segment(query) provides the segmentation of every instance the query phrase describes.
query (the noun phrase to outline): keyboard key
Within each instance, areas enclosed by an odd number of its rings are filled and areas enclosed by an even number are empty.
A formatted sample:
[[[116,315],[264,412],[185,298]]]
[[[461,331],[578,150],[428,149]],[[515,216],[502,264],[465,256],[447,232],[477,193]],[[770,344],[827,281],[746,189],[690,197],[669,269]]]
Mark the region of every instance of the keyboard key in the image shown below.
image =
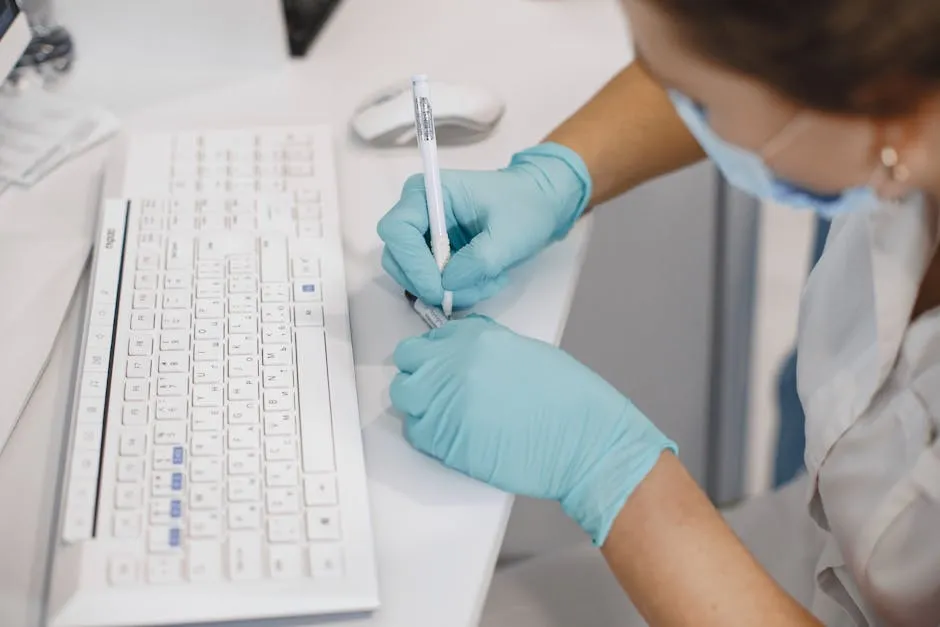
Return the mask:
[[[340,546],[328,544],[314,544],[309,547],[310,570],[314,578],[332,578],[341,576],[343,572],[343,558],[342,549]]]
[[[257,283],[255,277],[248,275],[239,275],[230,278],[228,284],[228,292],[231,294],[253,294],[257,292]]]
[[[181,572],[182,560],[180,556],[176,555],[157,555],[151,556],[148,560],[148,582],[155,584],[164,584],[175,583],[181,580]]]
[[[134,287],[138,290],[152,290],[157,289],[159,281],[159,275],[154,272],[137,272],[135,276],[135,282]]]
[[[198,340],[217,340],[222,338],[223,334],[223,321],[219,320],[197,320],[194,326],[194,337]]]
[[[295,546],[285,545],[273,545],[268,547],[269,565],[269,572],[272,578],[284,580],[287,579],[296,579],[302,577],[302,563],[300,557],[301,554]]]
[[[312,326],[321,328],[324,324],[324,315],[322,306],[317,304],[302,304],[294,306],[295,318],[295,324],[299,327]]]
[[[170,236],[167,241],[167,250],[166,269],[170,270],[181,269],[179,270],[192,268],[194,251],[193,242],[190,238],[182,236]]]
[[[231,532],[228,537],[228,556],[229,576],[234,580],[251,580],[260,578],[262,574],[261,561],[261,535],[256,532]]]
[[[270,303],[285,302],[289,301],[291,291],[290,286],[286,283],[264,283],[261,288],[261,301],[264,303]]]
[[[133,302],[132,307],[135,309],[153,309],[156,305],[156,293],[151,291],[135,291],[133,298]]]
[[[285,435],[292,435],[294,432],[294,419],[291,413],[287,412],[264,412],[264,432],[266,436]]]
[[[316,541],[334,541],[341,539],[339,517],[339,511],[337,508],[323,507],[313,507],[307,509],[306,519],[307,536],[309,540]]]
[[[196,269],[196,273],[197,279],[220,279],[224,277],[224,265],[222,261],[204,261],[197,264]]]
[[[254,355],[247,355],[243,356],[236,356],[230,357],[228,363],[229,377],[253,377],[258,375],[258,358]]]
[[[228,442],[228,447],[230,450],[241,449],[257,449],[260,444],[260,428],[256,425],[235,425],[229,427],[227,434]]]
[[[252,354],[257,353],[257,336],[253,334],[234,334],[229,336],[229,355],[234,356]]]
[[[294,278],[320,277],[320,267],[319,258],[305,255],[301,255],[293,258],[292,263],[292,269]]]
[[[293,371],[291,368],[282,366],[264,366],[262,380],[265,388],[288,388],[292,387],[293,381]]]
[[[298,481],[298,468],[296,462],[286,461],[278,461],[276,462],[268,462],[265,467],[266,483],[268,487],[285,487],[296,486]]]
[[[304,483],[305,504],[309,506],[319,506],[334,505],[338,503],[336,481],[334,476],[329,474],[319,474],[306,477]]]
[[[241,450],[237,451],[232,451],[228,456],[228,471],[230,475],[258,474],[260,471],[260,455],[258,451],[252,450]],[[288,480],[281,475],[277,475],[283,480]]]
[[[322,238],[322,225],[320,221],[316,220],[299,220],[297,223],[297,229],[298,237],[303,238]]]
[[[295,460],[297,456],[296,451],[296,445],[292,436],[269,436],[265,438],[264,446],[265,448],[265,459],[273,461]]]
[[[286,324],[282,323],[278,324],[269,324],[262,325],[262,341],[265,345],[274,344],[289,344],[291,340],[290,327]]]
[[[191,288],[192,278],[191,274],[184,272],[167,272],[164,279],[164,288],[168,290],[182,290]]]
[[[192,427],[194,431],[221,431],[223,426],[224,409],[221,407],[202,407],[200,408],[194,408],[192,414]]]
[[[144,480],[145,469],[144,460],[139,458],[119,458],[117,464],[117,480],[120,482],[137,482]]]
[[[169,373],[185,373],[189,371],[189,364],[188,355],[181,353],[177,353],[173,352],[160,356],[158,368],[159,372],[164,374]]]
[[[189,507],[193,510],[216,510],[221,508],[222,502],[222,493],[219,484],[203,484],[195,483],[190,487],[189,502]]]
[[[221,384],[195,384],[193,387],[193,407],[202,407],[221,406],[223,403],[223,388]]]
[[[228,506],[228,523],[229,529],[237,530],[252,529],[259,529],[261,526],[261,506],[256,503],[230,503]]]
[[[189,531],[191,536],[195,538],[217,538],[221,536],[222,529],[220,512],[213,510],[193,510],[189,516]]]
[[[113,529],[114,537],[121,539],[129,539],[138,537],[141,530],[141,518],[139,513],[122,511],[115,514],[114,519],[114,527]]]
[[[149,356],[152,352],[153,344],[153,340],[152,336],[146,335],[132,335],[129,341],[128,348],[128,356]]]
[[[222,234],[217,235],[213,234],[202,234],[197,241],[197,257],[200,262],[208,260],[218,260],[223,259],[227,251],[226,244],[226,235]]]
[[[269,514],[292,514],[300,511],[300,502],[298,489],[294,487],[287,487],[285,488],[269,488],[266,493],[266,498],[267,510]]]
[[[189,349],[189,336],[188,332],[182,331],[177,332],[171,331],[160,334],[160,347],[161,351],[184,351]]]
[[[101,424],[103,420],[105,399],[101,398],[81,398],[76,413],[77,422],[81,424]]]
[[[222,458],[202,457],[204,458],[195,458],[190,461],[190,479],[191,483],[203,483],[220,482],[222,479]]]
[[[137,579],[137,564],[133,556],[114,556],[109,561],[108,578],[111,585],[118,586],[128,585],[136,583]]]
[[[287,280],[287,245],[284,236],[261,236],[259,243],[262,281],[266,283],[273,282],[282,282]]]
[[[89,372],[84,374],[83,379],[82,388],[83,396],[97,398],[104,398],[107,387],[107,382],[108,376],[106,372]]]
[[[322,297],[321,293],[322,287],[320,281],[312,278],[308,278],[294,283],[294,299],[296,302],[317,301],[321,301]]]
[[[150,376],[151,368],[151,362],[150,358],[144,357],[129,357],[126,363],[126,377],[131,378],[146,378]]]
[[[131,330],[154,330],[155,316],[152,311],[138,311],[133,313],[131,320]]]
[[[171,397],[186,396],[188,392],[188,380],[186,375],[182,374],[168,374],[159,376],[157,382],[157,395],[163,397]]]
[[[237,295],[231,295],[228,300],[229,304],[229,312],[232,314],[245,314],[249,313],[253,314],[258,311],[258,300],[255,296],[243,294],[239,294]]]
[[[264,323],[284,323],[289,322],[289,306],[285,303],[269,303],[261,305],[261,321]]]
[[[188,543],[187,564],[187,575],[189,580],[193,582],[209,582],[221,579],[222,573],[221,567],[222,561],[221,546],[215,541],[194,541]]]
[[[303,328],[296,331],[298,363],[297,376],[299,407],[300,443],[304,472],[328,472],[334,470],[333,432],[326,356],[325,337],[321,329]]]
[[[199,279],[196,284],[196,293],[197,299],[208,298],[221,298],[224,294],[224,284],[222,280],[216,279]]]
[[[153,469],[165,471],[180,470],[183,465],[183,445],[165,445],[155,445],[153,451]],[[185,428],[185,424],[180,426]]]
[[[218,319],[224,318],[224,301],[219,298],[198,298],[196,301],[195,313],[197,320]],[[207,338],[199,338],[202,339],[209,339]]]
[[[193,457],[221,457],[223,448],[222,434],[214,432],[193,432],[190,442],[190,452]]]
[[[101,439],[102,428],[101,424],[77,424],[75,432],[75,446],[77,450],[100,451]]]
[[[175,397],[162,397],[157,399],[156,404],[156,419],[162,421],[181,421],[187,419],[187,403],[185,398]]]
[[[140,456],[145,454],[146,450],[146,434],[143,430],[135,428],[128,428],[121,434],[119,448],[119,454],[122,456]]]
[[[264,411],[288,411],[294,409],[294,394],[293,390],[287,389],[266,389],[264,392]]]
[[[193,355],[194,361],[221,361],[223,358],[223,346],[221,340],[198,340],[194,342]]]
[[[294,516],[274,516],[267,519],[267,537],[270,543],[288,543],[295,544],[301,540],[301,527],[299,518]]]
[[[263,347],[262,352],[262,362],[264,366],[277,365],[290,365],[292,350],[290,346],[286,345],[272,345]]]
[[[118,484],[115,495],[115,507],[118,509],[136,509],[141,507],[143,503],[143,488],[138,484]]]
[[[154,445],[161,445],[182,444],[186,442],[186,424],[183,422],[157,422],[154,428]]]
[[[135,426],[146,425],[148,421],[148,416],[149,408],[147,404],[143,402],[129,402],[124,404],[122,412],[122,424],[126,426]]]
[[[206,383],[221,383],[223,376],[223,366],[222,362],[215,362],[203,361],[194,363],[193,372],[193,380],[195,384]]]
[[[172,290],[164,293],[163,300],[163,309],[189,309],[192,305],[192,293],[188,290]]]
[[[151,477],[151,494],[156,497],[172,497],[181,494],[183,489],[183,476],[181,472],[155,471]]]
[[[257,424],[260,420],[259,404],[255,401],[235,401],[229,403],[228,408],[229,425],[246,424]]]
[[[234,502],[259,501],[261,498],[261,484],[258,476],[232,476],[228,482],[228,497],[229,501]]]
[[[161,329],[165,330],[169,330],[188,329],[190,326],[190,315],[188,312],[173,310],[162,313]],[[151,330],[153,327],[151,324]]]
[[[232,379],[229,384],[228,398],[232,400],[258,400],[258,383],[257,379],[250,377],[246,378],[240,378]]]
[[[257,317],[255,313],[245,313],[243,314],[231,314],[228,319],[229,333],[235,334],[254,333],[257,331]]]
[[[98,451],[84,449],[78,449],[73,451],[74,454],[72,462],[72,476],[79,479],[96,479],[99,467],[100,456]]]

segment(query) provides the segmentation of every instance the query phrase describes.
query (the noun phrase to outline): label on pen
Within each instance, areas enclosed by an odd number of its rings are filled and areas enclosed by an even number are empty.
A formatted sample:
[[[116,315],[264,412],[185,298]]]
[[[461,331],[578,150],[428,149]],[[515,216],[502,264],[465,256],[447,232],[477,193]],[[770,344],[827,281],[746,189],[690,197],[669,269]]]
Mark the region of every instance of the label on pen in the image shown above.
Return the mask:
[[[415,297],[411,293],[406,293],[406,297],[412,305],[415,311],[430,328],[439,328],[445,325],[448,320],[442,310],[436,307],[430,306]]]
[[[415,108],[415,118],[417,131],[419,138],[423,141],[433,141],[435,138],[435,132],[433,116],[429,99],[423,96],[418,96],[415,100],[414,104]]]

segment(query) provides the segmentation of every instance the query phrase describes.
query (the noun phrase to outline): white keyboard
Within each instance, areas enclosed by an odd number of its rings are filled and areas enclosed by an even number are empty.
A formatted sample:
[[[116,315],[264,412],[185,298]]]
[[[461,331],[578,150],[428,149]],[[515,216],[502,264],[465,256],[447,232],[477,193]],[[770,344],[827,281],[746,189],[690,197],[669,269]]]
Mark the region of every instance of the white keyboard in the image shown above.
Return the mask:
[[[177,624],[363,611],[377,607],[377,586],[348,319],[347,300],[331,141],[327,127],[141,135],[129,144],[123,199],[107,201],[102,208],[82,358],[77,376],[73,429],[61,511],[61,543],[55,551],[48,623],[57,627]]]

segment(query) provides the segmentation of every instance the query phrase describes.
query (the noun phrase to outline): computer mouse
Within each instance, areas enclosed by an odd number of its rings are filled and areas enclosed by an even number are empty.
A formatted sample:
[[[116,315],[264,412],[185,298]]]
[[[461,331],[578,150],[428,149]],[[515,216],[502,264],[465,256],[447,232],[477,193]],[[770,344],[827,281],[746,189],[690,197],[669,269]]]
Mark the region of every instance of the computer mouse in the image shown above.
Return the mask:
[[[504,113],[505,105],[497,96],[482,88],[442,81],[431,81],[429,85],[438,145],[456,145],[476,142],[486,137],[495,127]],[[354,113],[350,121],[351,128],[360,139],[373,146],[386,147],[403,146],[415,143],[414,108],[410,82],[406,82],[387,88],[367,99]]]

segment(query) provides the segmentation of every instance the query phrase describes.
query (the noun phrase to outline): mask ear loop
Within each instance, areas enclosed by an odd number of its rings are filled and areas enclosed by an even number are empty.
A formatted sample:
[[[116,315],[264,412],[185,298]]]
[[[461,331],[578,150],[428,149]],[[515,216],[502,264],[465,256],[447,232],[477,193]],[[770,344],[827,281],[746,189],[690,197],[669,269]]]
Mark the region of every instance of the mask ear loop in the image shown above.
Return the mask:
[[[809,121],[809,117],[803,113],[798,113],[773,136],[765,144],[758,154],[765,163],[777,154],[790,143],[791,143],[796,136],[803,131]]]

